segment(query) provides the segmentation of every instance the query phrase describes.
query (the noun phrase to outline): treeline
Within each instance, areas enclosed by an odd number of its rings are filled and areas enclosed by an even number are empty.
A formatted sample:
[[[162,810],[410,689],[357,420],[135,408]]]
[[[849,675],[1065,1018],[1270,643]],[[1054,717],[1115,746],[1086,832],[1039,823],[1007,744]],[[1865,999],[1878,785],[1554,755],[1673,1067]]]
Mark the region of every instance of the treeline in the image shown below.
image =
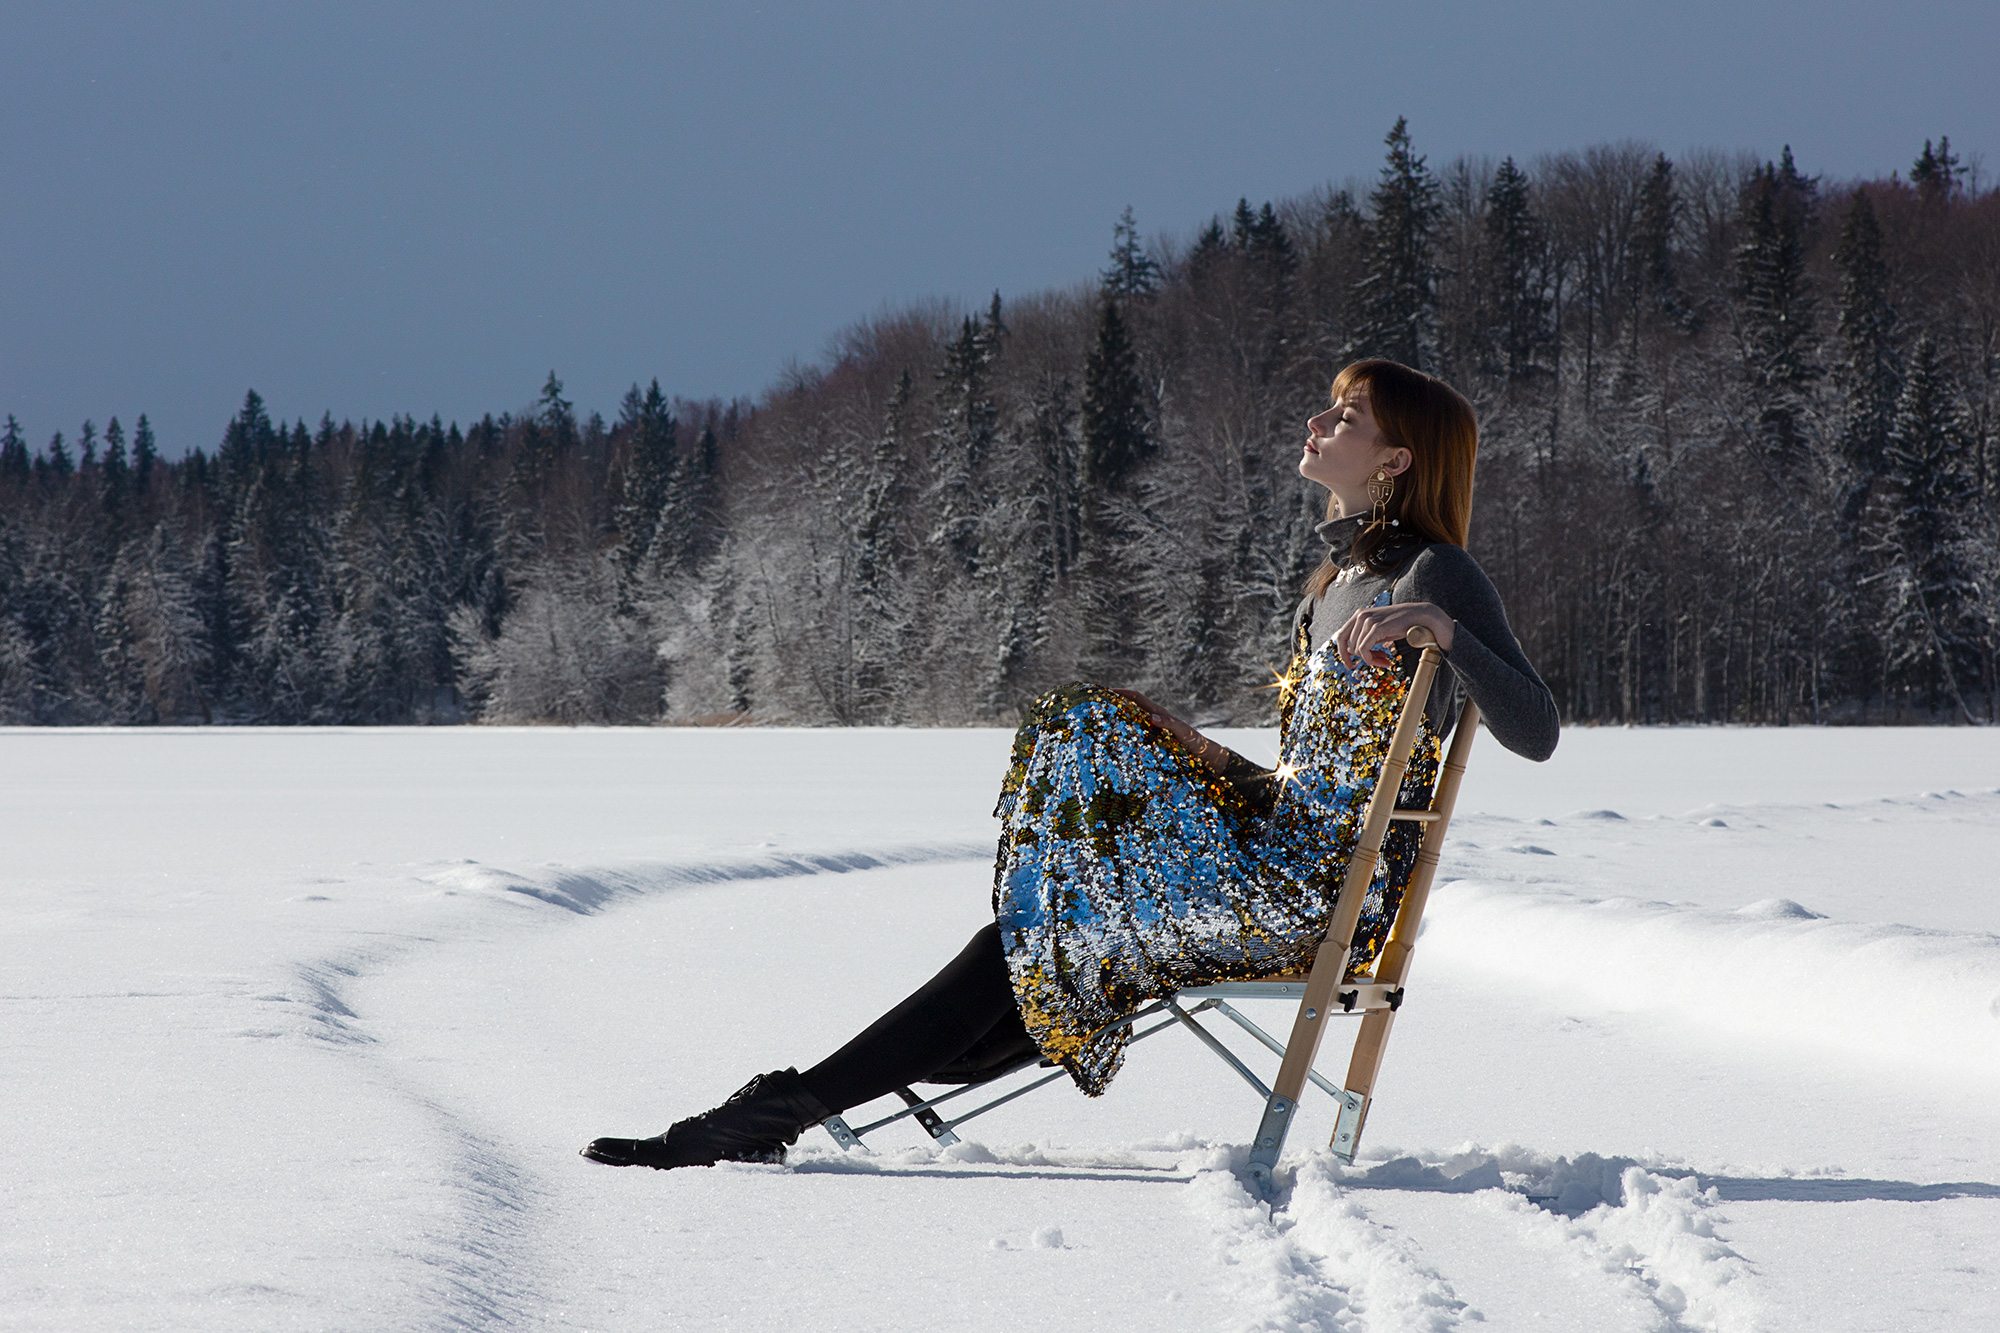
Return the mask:
[[[1518,633],[1571,721],[1992,721],[2000,698],[2000,191],[1980,190],[1945,141],[1925,144],[1907,178],[1829,184],[1794,163],[1612,144],[1523,163],[1460,159],[1433,171],[1398,122],[1377,181],[1221,214],[1188,240],[1143,239],[1128,210],[1098,282],[967,312],[930,304],[853,326],[822,364],[794,372],[754,404],[689,401],[634,387],[614,422],[578,417],[553,374],[532,408],[477,423],[274,424],[252,393],[214,453],[160,461],[144,419],[30,449],[10,418],[0,445],[0,720],[11,722],[334,722],[755,720],[856,723],[1006,722],[1039,690],[1075,677],[1132,683],[1204,721],[1264,721],[1299,585],[1322,552],[1311,531],[1322,493],[1294,477],[1303,425],[1346,360],[1381,354],[1439,373],[1472,397],[1484,425],[1472,548],[1501,588]]]
[[[580,423],[553,375],[533,410],[484,419],[468,430],[432,422],[274,424],[253,391],[212,456],[198,449],[180,462],[160,460],[145,416],[128,442],[116,418],[99,435],[87,422],[73,446],[60,434],[32,456],[11,416],[0,438],[0,721],[45,723],[194,721],[395,723],[464,721],[476,716],[635,721],[659,715],[661,665],[629,600],[638,571],[651,581],[690,574],[712,562],[720,535],[719,457],[740,436],[741,408],[633,393],[616,429],[594,414]],[[572,693],[519,699],[525,640]]]

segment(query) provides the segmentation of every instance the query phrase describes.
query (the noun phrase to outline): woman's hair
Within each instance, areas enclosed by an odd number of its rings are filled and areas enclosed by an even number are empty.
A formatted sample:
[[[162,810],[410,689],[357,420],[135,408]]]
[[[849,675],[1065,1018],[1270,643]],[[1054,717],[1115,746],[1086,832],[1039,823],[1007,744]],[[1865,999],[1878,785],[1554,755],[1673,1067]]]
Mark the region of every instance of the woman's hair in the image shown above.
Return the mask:
[[[1398,476],[1385,512],[1398,526],[1383,525],[1356,535],[1353,547],[1354,558],[1378,572],[1378,557],[1388,568],[1392,549],[1414,539],[1464,546],[1468,535],[1478,434],[1476,418],[1468,400],[1441,380],[1390,360],[1374,359],[1350,363],[1332,382],[1331,399],[1364,394],[1386,445],[1410,450],[1412,464]],[[1331,553],[1307,580],[1307,596],[1319,598],[1334,579],[1340,567]],[[1337,517],[1338,500],[1329,494],[1327,517]]]

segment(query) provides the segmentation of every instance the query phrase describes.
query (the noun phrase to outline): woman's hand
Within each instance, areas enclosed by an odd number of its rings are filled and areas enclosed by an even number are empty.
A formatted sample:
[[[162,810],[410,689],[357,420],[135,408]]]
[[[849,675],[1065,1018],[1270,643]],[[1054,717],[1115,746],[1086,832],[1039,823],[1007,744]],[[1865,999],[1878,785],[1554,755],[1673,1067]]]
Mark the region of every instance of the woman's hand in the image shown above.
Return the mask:
[[[1422,625],[1433,634],[1441,651],[1449,651],[1453,641],[1454,621],[1432,603],[1406,603],[1366,607],[1354,613],[1335,635],[1336,652],[1345,664],[1351,665],[1357,660],[1379,667],[1390,666],[1396,659],[1385,646],[1404,639],[1412,628]]]
[[[1143,694],[1132,689],[1113,689],[1112,692],[1126,698],[1141,707],[1155,723],[1167,730],[1193,756],[1220,774],[1228,750],[1204,737],[1188,724],[1160,707]]]

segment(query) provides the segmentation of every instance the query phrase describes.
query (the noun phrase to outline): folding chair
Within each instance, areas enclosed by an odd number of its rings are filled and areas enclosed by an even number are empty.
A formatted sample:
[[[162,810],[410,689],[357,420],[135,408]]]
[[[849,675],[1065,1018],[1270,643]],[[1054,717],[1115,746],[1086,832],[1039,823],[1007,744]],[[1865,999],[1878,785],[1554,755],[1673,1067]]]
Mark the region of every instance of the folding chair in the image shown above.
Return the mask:
[[[1411,956],[1479,719],[1477,705],[1465,702],[1428,808],[1402,810],[1396,804],[1442,656],[1428,630],[1416,626],[1407,640],[1423,650],[1376,784],[1329,925],[1310,971],[1190,988],[1152,1004],[1104,1029],[1130,1028],[1132,1043],[1174,1026],[1184,1026],[1264,1098],[1264,1111],[1251,1146],[1249,1169],[1252,1179],[1267,1190],[1307,1081],[1333,1097],[1339,1107],[1330,1147],[1343,1164],[1353,1162],[1394,1018],[1403,1001]],[[1346,981],[1354,932],[1392,820],[1421,824],[1421,849],[1371,978]],[[988,1085],[968,1084],[927,1100],[908,1088],[897,1090],[905,1109],[854,1130],[838,1115],[823,1124],[844,1150],[861,1146],[861,1136],[906,1118],[915,1118],[941,1146],[958,1142],[957,1126],[1067,1075],[1058,1068],[949,1121],[936,1108]],[[1195,1019],[1209,1009],[1230,1020],[1281,1058],[1276,1081],[1268,1088],[1240,1058]],[[1360,1022],[1344,1083],[1337,1086],[1313,1070],[1328,1018],[1356,1015]],[[1230,1005],[1233,999],[1294,999],[1299,1002],[1290,1038],[1283,1044]],[[1048,1064],[1030,1057],[998,1077]],[[1169,1016],[1140,1031],[1139,1022],[1161,1013]]]

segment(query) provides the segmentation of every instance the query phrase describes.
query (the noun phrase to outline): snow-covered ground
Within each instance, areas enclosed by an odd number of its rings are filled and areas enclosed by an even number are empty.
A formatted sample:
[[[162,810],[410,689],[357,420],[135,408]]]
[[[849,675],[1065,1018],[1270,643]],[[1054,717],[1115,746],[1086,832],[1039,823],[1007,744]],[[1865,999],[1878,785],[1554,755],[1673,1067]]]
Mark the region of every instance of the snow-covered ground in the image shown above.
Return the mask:
[[[1548,766],[1518,762],[1482,738],[1357,1169],[1324,1154],[1331,1105],[1309,1100],[1275,1201],[1260,1200],[1233,1173],[1260,1107],[1230,1073],[1179,1033],[1141,1043],[1108,1096],[1092,1103],[1059,1084],[966,1126],[967,1143],[941,1152],[905,1123],[851,1157],[811,1130],[788,1164],[661,1173],[593,1166],[575,1151],[596,1134],[651,1134],[770,1067],[813,1061],[932,972],[987,915],[992,802],[1008,737],[996,731],[0,731],[0,1326],[10,1329],[873,1328],[2000,1330],[2000,740],[1969,730],[1572,730]],[[1268,733],[1231,733],[1239,749],[1268,756]]]

